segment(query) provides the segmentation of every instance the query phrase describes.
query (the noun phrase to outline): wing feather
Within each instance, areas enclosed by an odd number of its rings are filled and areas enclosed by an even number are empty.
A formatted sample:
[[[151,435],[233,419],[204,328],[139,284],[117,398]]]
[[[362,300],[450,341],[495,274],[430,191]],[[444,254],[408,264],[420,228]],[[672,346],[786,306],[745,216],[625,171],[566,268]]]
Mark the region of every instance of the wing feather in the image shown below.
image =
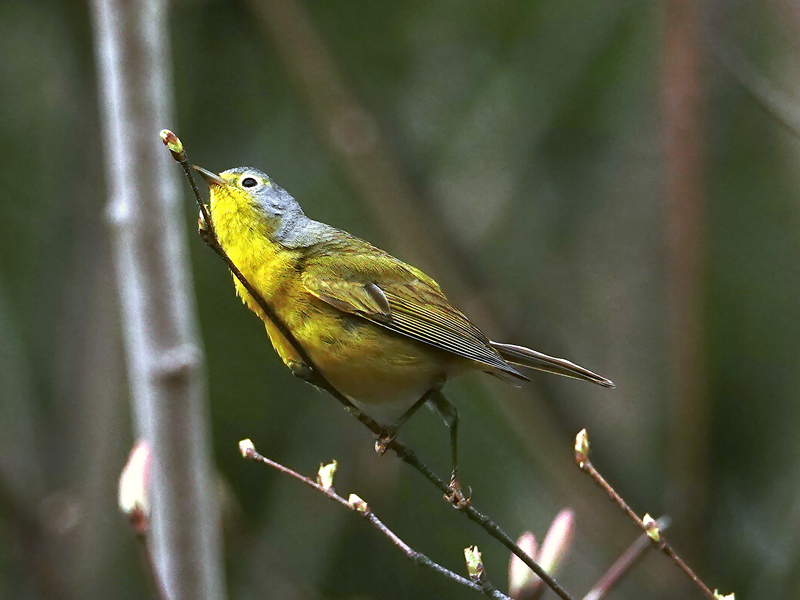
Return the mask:
[[[304,284],[309,293],[340,310],[357,315],[389,330],[462,357],[478,362],[520,379],[528,379],[507,363],[491,345],[487,337],[460,312],[449,303],[438,287],[418,277],[416,272],[404,269],[395,274],[396,283],[388,284],[369,279],[369,275],[375,276],[379,273],[360,273],[347,279],[339,278],[333,281],[315,276],[307,272],[303,278]]]

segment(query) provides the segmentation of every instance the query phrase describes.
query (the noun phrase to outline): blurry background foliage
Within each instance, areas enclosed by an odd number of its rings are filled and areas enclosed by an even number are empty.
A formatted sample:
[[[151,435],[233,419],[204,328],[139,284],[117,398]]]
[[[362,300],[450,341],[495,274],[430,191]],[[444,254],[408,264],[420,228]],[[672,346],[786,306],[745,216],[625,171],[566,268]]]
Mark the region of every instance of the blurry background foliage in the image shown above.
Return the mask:
[[[800,593],[800,218],[797,139],[761,108],[711,53],[710,47],[734,48],[779,89],[797,97],[799,5],[768,0],[707,5],[698,12],[695,80],[664,81],[668,2],[555,0],[305,1],[304,9],[363,112],[343,116],[336,129],[324,132],[311,91],[297,86],[264,23],[261,1],[176,0],[171,22],[178,111],[172,124],[196,163],[217,171],[241,164],[263,168],[299,199],[307,213],[400,253],[392,240],[415,232],[391,232],[376,219],[375,198],[365,198],[347,165],[377,144],[390,152],[420,220],[432,225],[431,246],[447,256],[453,272],[437,272],[423,255],[414,260],[440,281],[465,281],[472,293],[452,297],[492,335],[574,360],[616,381],[614,392],[544,375],[522,390],[474,377],[448,386],[462,414],[463,476],[477,503],[514,535],[531,528],[540,536],[559,507],[578,509],[576,544],[558,579],[576,595],[587,589],[637,533],[570,462],[574,433],[587,426],[597,463],[638,511],[675,516],[672,540],[710,584],[749,599],[795,597]],[[90,19],[84,2],[4,0],[0,4],[0,477],[0,599],[147,598],[148,590],[131,532],[115,507],[116,477],[132,444],[115,295],[110,265]],[[263,453],[309,474],[333,457],[340,461],[337,489],[360,494],[410,545],[463,573],[462,547],[478,542],[493,581],[502,587],[508,554],[446,506],[426,483],[391,457],[376,458],[367,432],[327,398],[290,376],[272,350],[258,321],[235,300],[224,265],[194,237],[190,239],[208,366],[214,449],[226,495],[229,578],[232,598],[427,598],[464,596],[469,593],[410,564],[364,524],[297,484],[237,457],[236,441],[251,436]],[[681,226],[696,233],[687,245],[702,276],[685,280],[670,267],[676,244],[664,147],[676,123],[664,122],[666,85],[680,85],[699,102],[685,133],[699,152],[699,176],[689,182],[697,222],[678,221],[677,248],[682,248]],[[686,599],[696,594],[664,558],[652,554],[622,586],[616,598]],[[426,410],[402,432],[405,439],[444,474],[447,464],[445,428]],[[698,310],[684,339],[670,321],[674,299]],[[349,140],[348,118],[367,124],[367,139]],[[676,369],[686,351],[693,357],[695,376]],[[187,224],[197,222],[187,187]],[[501,401],[517,397],[513,410]]]

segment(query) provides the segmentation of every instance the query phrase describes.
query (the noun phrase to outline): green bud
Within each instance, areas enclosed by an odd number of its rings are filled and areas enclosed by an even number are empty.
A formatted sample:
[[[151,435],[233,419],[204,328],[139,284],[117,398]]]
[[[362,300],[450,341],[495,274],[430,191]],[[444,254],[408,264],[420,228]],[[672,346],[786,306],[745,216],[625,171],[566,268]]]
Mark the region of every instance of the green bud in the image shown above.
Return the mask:
[[[484,566],[482,562],[481,554],[477,546],[472,546],[464,549],[464,553],[469,576],[473,581],[478,582],[482,581],[484,577]]]
[[[320,465],[317,475],[317,481],[325,490],[329,490],[333,489],[333,479],[338,467],[338,462],[334,459],[332,462],[326,465]]]
[[[590,447],[587,432],[585,428],[577,434],[575,444],[575,460],[579,467],[583,468],[589,459]]]

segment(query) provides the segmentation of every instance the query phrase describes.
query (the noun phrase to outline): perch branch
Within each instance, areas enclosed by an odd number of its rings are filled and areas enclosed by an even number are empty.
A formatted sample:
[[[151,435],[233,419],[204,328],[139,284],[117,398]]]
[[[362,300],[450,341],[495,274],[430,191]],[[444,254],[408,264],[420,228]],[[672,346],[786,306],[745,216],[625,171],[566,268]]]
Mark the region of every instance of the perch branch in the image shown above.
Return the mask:
[[[322,477],[323,466],[320,471],[317,482],[293,470],[258,453],[253,444],[250,440],[242,440],[239,445],[242,456],[251,460],[262,463],[303,483],[321,493],[329,499],[360,516],[374,527],[411,560],[417,565],[430,569],[439,574],[475,591],[482,592],[489,596],[498,600],[510,600],[509,597],[495,590],[490,591],[480,584],[465,578],[455,573],[433,561],[425,555],[411,548],[379,519],[372,511],[364,500],[352,493],[348,500],[335,492],[332,483],[332,477],[326,481]]]

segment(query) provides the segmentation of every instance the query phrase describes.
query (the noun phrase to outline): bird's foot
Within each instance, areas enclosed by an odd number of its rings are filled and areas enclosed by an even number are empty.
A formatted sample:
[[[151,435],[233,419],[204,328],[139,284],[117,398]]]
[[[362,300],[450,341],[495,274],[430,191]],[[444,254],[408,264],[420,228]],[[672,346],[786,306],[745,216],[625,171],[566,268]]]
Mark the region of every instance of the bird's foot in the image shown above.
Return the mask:
[[[209,244],[213,240],[211,231],[203,216],[200,212],[198,219],[198,232],[201,238],[205,243]]]
[[[398,432],[398,428],[394,426],[390,426],[384,428],[380,433],[376,435],[375,450],[379,455],[383,455],[387,451],[390,444],[396,437]]]
[[[311,368],[308,367],[305,363],[298,361],[290,361],[286,363],[292,374],[297,377],[309,383],[314,384],[314,374]]]
[[[444,497],[447,501],[451,503],[454,508],[461,509],[467,506],[470,502],[470,497],[465,496],[462,490],[460,482],[456,471],[454,469],[448,486],[448,490]]]

